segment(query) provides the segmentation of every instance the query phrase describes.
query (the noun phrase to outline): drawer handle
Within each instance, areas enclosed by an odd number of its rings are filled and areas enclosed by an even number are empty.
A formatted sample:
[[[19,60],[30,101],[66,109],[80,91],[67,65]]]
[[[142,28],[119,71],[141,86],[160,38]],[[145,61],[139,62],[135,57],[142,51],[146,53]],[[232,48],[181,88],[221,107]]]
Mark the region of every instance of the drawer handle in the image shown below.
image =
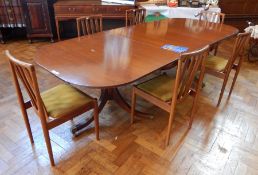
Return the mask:
[[[71,11],[75,11],[77,9],[75,8],[70,8],[69,6],[68,10]]]

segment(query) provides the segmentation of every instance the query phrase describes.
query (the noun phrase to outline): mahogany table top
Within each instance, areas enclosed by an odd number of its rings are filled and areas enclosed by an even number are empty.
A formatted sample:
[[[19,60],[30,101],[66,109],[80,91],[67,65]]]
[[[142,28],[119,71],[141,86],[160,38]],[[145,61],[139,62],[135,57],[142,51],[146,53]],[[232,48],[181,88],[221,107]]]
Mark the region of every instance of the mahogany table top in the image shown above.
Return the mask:
[[[68,40],[41,47],[37,52],[35,62],[50,72],[51,72],[64,81],[74,84],[94,88],[99,88],[116,87],[133,82],[170,63],[171,63],[179,58],[179,54],[174,52],[161,49],[162,45],[169,44],[188,47],[190,51],[202,48],[207,45],[216,43],[233,36],[238,33],[238,29],[227,25],[210,23],[189,19],[166,19],[159,22],[154,22],[137,25],[138,26],[120,28],[107,31],[88,36]]]

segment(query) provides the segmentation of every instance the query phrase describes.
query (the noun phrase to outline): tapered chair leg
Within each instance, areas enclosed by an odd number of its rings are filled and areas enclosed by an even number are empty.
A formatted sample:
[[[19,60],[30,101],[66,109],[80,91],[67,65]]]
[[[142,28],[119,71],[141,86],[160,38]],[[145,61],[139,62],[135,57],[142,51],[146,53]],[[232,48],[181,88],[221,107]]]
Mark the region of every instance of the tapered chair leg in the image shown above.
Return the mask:
[[[174,117],[175,109],[176,104],[174,103],[172,107],[171,111],[169,115],[169,119],[167,132],[166,139],[166,146],[170,145],[169,144],[171,131],[173,121]]]
[[[192,126],[193,120],[196,110],[197,103],[199,95],[198,95],[200,91],[200,90],[203,86],[204,72],[202,74],[201,73],[197,84],[200,86],[198,86],[193,98],[194,98],[193,101],[191,112],[190,117],[189,126],[189,130]]]
[[[31,144],[34,144],[34,141],[32,133],[31,128],[29,121],[28,115],[27,114],[26,109],[23,108],[25,107],[21,107],[22,113],[24,120],[26,126],[27,132],[29,136]]]
[[[190,116],[189,127],[188,125],[189,129],[192,127],[193,119],[195,114],[197,103],[197,97],[195,96],[194,98],[192,107]]]
[[[24,121],[26,126],[27,132],[29,136],[31,144],[35,143],[34,142],[33,136],[32,133],[30,124],[27,112],[27,110],[29,107],[26,108],[26,105],[25,105],[21,90],[20,89],[18,84],[18,80],[14,78],[14,82],[18,98],[18,100],[21,110]],[[16,77],[16,76],[13,72],[14,77]]]
[[[217,43],[214,48],[214,54],[216,57],[218,49],[219,45],[219,43]]]
[[[132,102],[131,107],[131,124],[133,124],[134,120],[135,113],[135,109],[136,97],[135,90],[133,87],[132,91],[132,95],[131,104]]]
[[[95,128],[96,140],[99,140],[99,119],[98,104],[96,100],[94,103],[94,116]]]
[[[219,98],[217,105],[217,108],[220,104],[225,90],[225,88],[228,80],[229,74],[228,72],[225,76],[221,90]]]
[[[50,139],[49,132],[46,128],[43,127],[43,132],[45,140],[45,141],[47,148],[49,156],[50,162],[52,166],[55,166],[54,158],[53,155],[51,143]]]
[[[232,84],[230,90],[228,97],[228,100],[230,98],[235,84],[240,70],[240,68],[238,67],[235,73]]]

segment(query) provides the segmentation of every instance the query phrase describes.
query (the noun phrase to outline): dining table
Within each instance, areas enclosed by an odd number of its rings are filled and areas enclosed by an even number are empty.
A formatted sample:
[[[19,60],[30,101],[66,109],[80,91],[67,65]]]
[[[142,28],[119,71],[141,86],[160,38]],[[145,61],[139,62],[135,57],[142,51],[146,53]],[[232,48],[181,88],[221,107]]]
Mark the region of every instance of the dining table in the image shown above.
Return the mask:
[[[152,73],[168,65],[177,61],[180,57],[180,53],[164,49],[161,47],[167,44],[178,46],[186,47],[189,52],[200,49],[208,45],[212,45],[237,35],[239,31],[237,28],[227,25],[192,19],[173,19],[168,19],[135,25],[134,26],[118,28],[86,36],[74,38],[43,46],[38,49],[36,53],[35,62],[40,66],[60,79],[72,85],[77,85],[89,88],[101,89],[101,94],[99,98],[99,113],[103,109],[108,100],[113,100],[123,109],[130,112],[131,107],[126,101],[120,93],[118,88],[135,82]],[[74,126],[72,130],[73,134],[88,126],[93,121],[92,117]],[[137,111],[138,115],[146,115],[144,113]]]

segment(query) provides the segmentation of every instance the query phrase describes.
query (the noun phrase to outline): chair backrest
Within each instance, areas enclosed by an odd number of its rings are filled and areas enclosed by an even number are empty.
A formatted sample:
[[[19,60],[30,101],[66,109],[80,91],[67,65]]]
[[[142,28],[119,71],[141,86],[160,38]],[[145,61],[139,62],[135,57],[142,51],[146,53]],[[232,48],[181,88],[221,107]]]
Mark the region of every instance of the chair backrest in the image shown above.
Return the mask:
[[[232,54],[224,71],[229,70],[232,68],[233,64],[237,64],[237,66],[247,54],[247,48],[250,38],[251,33],[239,33],[236,38],[235,40]]]
[[[83,35],[90,35],[98,32],[102,32],[103,31],[102,20],[102,15],[93,15],[95,16],[90,16],[80,17],[76,19],[77,25],[77,32],[79,37]]]
[[[134,25],[142,23],[144,23],[146,15],[146,9],[129,9],[131,10],[126,10],[126,26]]]
[[[224,23],[225,15],[224,13],[215,12],[209,11],[201,11],[200,13],[199,20],[202,20],[215,23],[222,23],[220,24]]]
[[[42,101],[39,90],[37,80],[35,69],[35,67],[31,64],[21,61],[13,57],[9,52],[10,51],[5,51],[6,56],[9,58],[9,61],[12,73],[15,86],[18,98],[20,104],[24,104],[24,99],[22,94],[21,87],[19,82],[21,82],[23,85],[30,98],[30,101],[36,112],[39,116],[40,117],[46,121],[47,117],[46,112],[45,107]]]
[[[177,94],[178,95],[172,98],[178,98],[172,100],[177,100],[178,102],[182,101],[190,94],[192,90],[196,93],[200,87],[204,75],[205,67],[205,59],[207,58],[209,51],[209,46],[207,46],[197,51],[187,53],[183,53],[178,61],[178,65],[177,69],[176,80],[175,86],[173,94]]]

